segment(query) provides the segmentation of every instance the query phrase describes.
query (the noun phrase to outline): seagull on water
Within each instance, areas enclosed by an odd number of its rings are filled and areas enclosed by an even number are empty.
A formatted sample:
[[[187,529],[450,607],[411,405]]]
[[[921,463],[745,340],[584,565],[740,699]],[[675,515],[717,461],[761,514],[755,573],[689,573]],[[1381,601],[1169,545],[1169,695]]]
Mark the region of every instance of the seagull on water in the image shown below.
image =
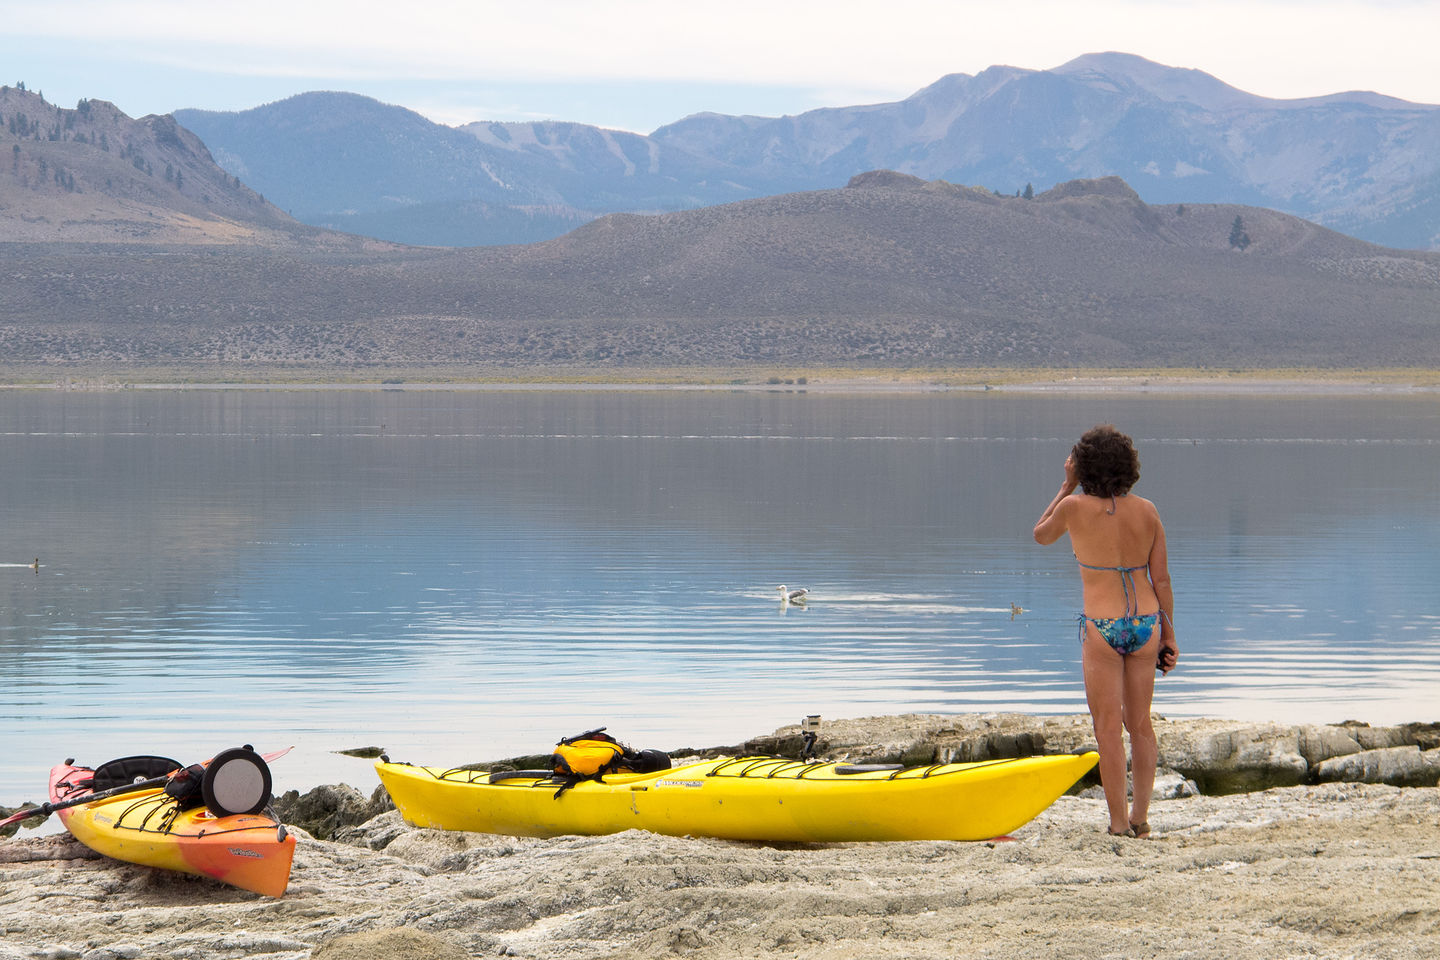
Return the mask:
[[[788,604],[792,603],[799,604],[803,604],[808,593],[808,589],[804,588],[789,589],[783,584],[776,587],[781,596],[782,603]]]

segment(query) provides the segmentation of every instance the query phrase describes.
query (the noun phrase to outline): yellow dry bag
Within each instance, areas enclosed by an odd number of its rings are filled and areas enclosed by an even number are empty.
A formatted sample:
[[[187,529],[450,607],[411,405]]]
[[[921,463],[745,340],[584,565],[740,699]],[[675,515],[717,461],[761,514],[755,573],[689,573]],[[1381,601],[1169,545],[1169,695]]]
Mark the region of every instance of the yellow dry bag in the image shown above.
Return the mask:
[[[566,739],[557,744],[551,757],[554,772],[562,776],[591,778],[617,771],[626,755],[623,747],[600,731],[591,731],[576,737]]]

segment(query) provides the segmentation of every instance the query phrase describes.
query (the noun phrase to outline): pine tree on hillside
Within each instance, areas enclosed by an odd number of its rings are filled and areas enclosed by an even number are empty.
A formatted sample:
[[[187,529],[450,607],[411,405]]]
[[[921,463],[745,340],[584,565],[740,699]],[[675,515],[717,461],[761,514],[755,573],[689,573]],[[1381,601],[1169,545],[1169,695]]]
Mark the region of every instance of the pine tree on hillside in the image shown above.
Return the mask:
[[[1229,243],[1231,247],[1243,251],[1248,247],[1251,241],[1247,233],[1244,228],[1242,217],[1237,214],[1232,224],[1229,239]]]

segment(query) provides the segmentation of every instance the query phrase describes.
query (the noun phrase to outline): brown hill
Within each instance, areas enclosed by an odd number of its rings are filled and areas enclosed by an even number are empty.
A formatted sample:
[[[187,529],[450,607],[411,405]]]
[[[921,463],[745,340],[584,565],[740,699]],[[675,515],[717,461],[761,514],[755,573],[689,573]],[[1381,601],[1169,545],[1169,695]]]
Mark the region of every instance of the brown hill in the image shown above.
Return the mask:
[[[61,242],[147,244],[352,244],[356,242],[300,224],[215,164],[205,144],[167,115],[132,119],[105,100],[81,100],[75,109],[59,108],[24,88],[0,87],[0,240],[11,242]]]
[[[13,361],[36,364],[117,363],[380,365],[473,364],[479,369],[517,365],[818,365],[1369,366],[1440,366],[1440,255],[1378,248],[1274,211],[1225,205],[1147,206],[1119,179],[1071,182],[1029,200],[884,171],[859,176],[845,189],[786,195],[657,216],[611,215],[550,242],[521,247],[338,253],[334,248],[196,247],[149,250],[11,244],[0,247],[0,345]]]

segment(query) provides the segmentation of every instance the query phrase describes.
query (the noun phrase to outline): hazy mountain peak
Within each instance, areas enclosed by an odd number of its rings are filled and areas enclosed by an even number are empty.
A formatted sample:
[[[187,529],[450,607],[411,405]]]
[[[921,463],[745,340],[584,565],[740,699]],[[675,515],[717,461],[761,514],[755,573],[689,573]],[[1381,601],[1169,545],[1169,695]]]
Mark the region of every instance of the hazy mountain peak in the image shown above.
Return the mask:
[[[402,132],[409,137],[435,125],[421,114],[407,108],[385,103],[365,95],[336,91],[310,91],[241,111],[176,110],[174,116],[178,122],[208,140],[212,132],[223,125],[233,125],[238,129],[253,131],[272,129],[289,136],[305,135],[332,136],[348,130],[389,131],[391,135]],[[222,143],[216,153],[224,164],[229,158]],[[237,170],[242,176],[250,170]]]
[[[1008,66],[992,66],[973,76],[962,73],[949,74],[919,90],[902,102],[909,104],[941,103],[950,108],[961,110],[984,98],[1015,79],[1035,74],[1037,71]]]
[[[1085,54],[1049,71],[1110,92],[1123,92],[1127,89],[1144,91],[1166,102],[1189,102],[1208,110],[1223,110],[1235,108],[1288,108],[1340,103],[1357,104],[1380,109],[1440,109],[1431,105],[1419,104],[1369,91],[1348,91],[1294,99],[1280,99],[1249,93],[1225,83],[1212,75],[1196,69],[1166,66],[1136,55],[1119,52]]]
[[[1103,52],[1082,55],[1054,69],[1050,72],[1114,93],[1133,91],[1143,92],[1165,102],[1188,102],[1208,110],[1222,110],[1246,105],[1262,99],[1231,86],[1200,70],[1167,66],[1136,55],[1118,52]]]

